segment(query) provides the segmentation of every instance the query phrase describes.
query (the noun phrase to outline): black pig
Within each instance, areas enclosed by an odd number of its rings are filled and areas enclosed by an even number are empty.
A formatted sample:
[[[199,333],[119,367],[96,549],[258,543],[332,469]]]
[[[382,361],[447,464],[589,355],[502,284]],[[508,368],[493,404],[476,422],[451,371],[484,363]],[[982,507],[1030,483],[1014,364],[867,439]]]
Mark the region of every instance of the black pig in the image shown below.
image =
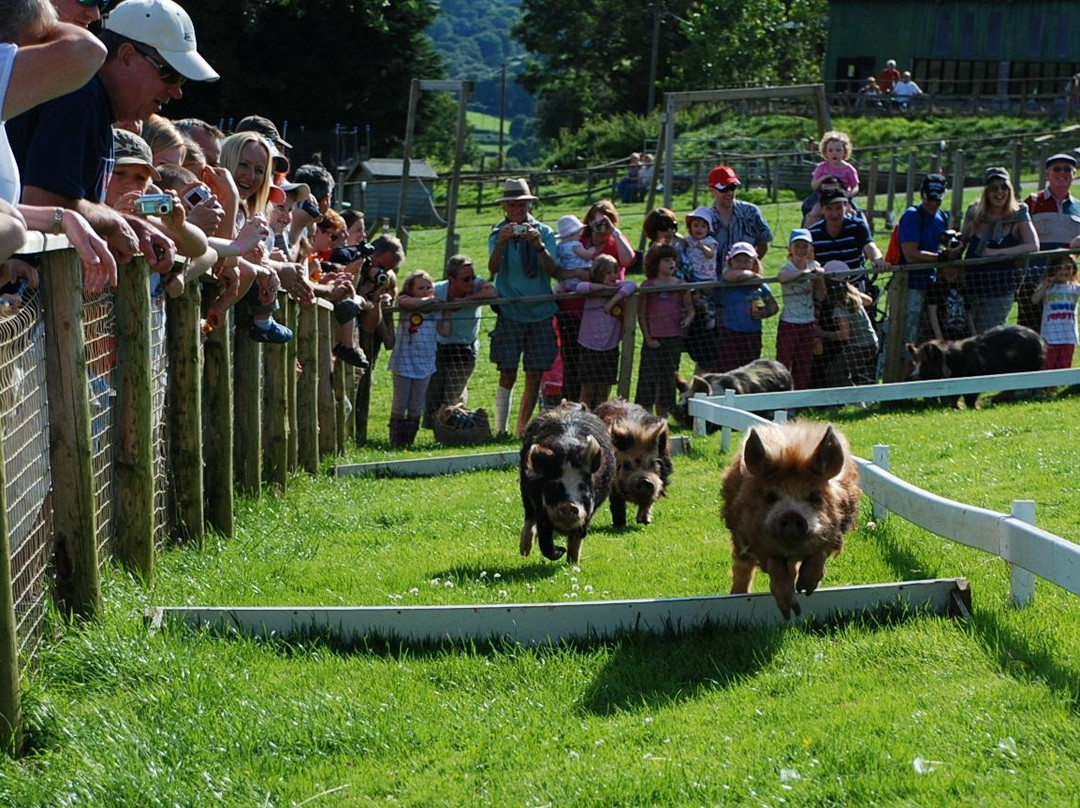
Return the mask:
[[[672,469],[667,421],[650,413],[644,408],[621,399],[615,399],[602,403],[595,412],[609,427],[616,458],[616,468],[610,502],[613,526],[626,527],[626,502],[638,505],[637,523],[649,525],[652,521],[652,506],[665,493]]]
[[[550,560],[558,560],[565,553],[569,562],[576,563],[579,559],[581,544],[593,515],[610,493],[615,460],[609,432],[604,422],[581,406],[565,404],[538,417],[526,427],[520,458],[520,487],[525,516],[520,539],[520,552],[524,557],[530,554],[535,536],[538,540],[541,553]],[[553,536],[555,530],[567,536],[567,548],[554,545]]]
[[[793,379],[788,369],[776,360],[758,359],[726,373],[710,373],[694,377],[691,383],[677,376],[676,384],[680,392],[679,401],[670,412],[676,423],[683,428],[692,428],[694,419],[688,414],[688,402],[696,393],[703,393],[707,396],[720,396],[725,389],[731,389],[740,395],[754,393],[781,392],[793,390]],[[710,423],[706,428],[711,434],[720,427]]]

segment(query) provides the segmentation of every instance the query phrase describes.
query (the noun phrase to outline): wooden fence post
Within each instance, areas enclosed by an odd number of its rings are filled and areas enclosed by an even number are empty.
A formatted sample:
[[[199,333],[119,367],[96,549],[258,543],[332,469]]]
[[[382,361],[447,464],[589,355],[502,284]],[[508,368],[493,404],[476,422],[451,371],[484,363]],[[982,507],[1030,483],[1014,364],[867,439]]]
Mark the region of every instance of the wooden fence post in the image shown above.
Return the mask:
[[[257,498],[260,494],[262,482],[261,453],[261,381],[262,369],[261,344],[251,339],[246,327],[238,326],[236,330],[233,373],[235,418],[234,423],[234,463],[237,485],[243,494]]]
[[[1010,581],[1010,598],[1014,607],[1021,608],[1027,605],[1033,600],[1035,592],[1035,577],[1030,571],[1009,563]],[[1036,502],[1029,500],[1014,500],[1011,505],[1011,516],[1030,525],[1035,525],[1036,515]]]
[[[957,150],[954,154],[954,163],[952,184],[951,219],[952,223],[960,223],[963,211],[963,195],[966,166],[965,165],[965,154],[963,150]]]
[[[872,233],[875,229],[874,222],[874,208],[877,194],[878,168],[877,152],[870,152],[870,157],[869,180],[867,186],[866,218]]]
[[[905,209],[912,207],[915,203],[914,194],[915,196],[917,169],[917,165],[918,155],[916,150],[912,149],[909,155],[906,180],[905,199]]]
[[[336,450],[336,417],[331,374],[332,370],[331,349],[333,342],[332,330],[334,326],[331,311],[318,307],[318,318],[319,348],[317,356],[318,378],[318,404],[317,408],[319,429],[318,449],[320,457],[334,454]]]
[[[299,469],[298,456],[298,427],[297,394],[298,375],[295,371],[298,360],[298,344],[299,340],[298,315],[299,304],[293,298],[286,298],[287,323],[295,336],[287,345],[286,368],[286,396],[288,416],[287,463],[289,472]]]
[[[896,183],[898,168],[898,147],[893,147],[890,160],[890,165],[887,186],[887,203],[885,220],[887,229],[891,230],[894,225],[895,209]]]
[[[169,357],[169,377],[166,395],[173,498],[175,505],[175,535],[182,540],[203,548],[205,529],[203,470],[202,395],[202,362],[200,340],[200,282],[196,279],[186,285],[183,296],[166,301],[167,352]]]
[[[150,333],[150,296],[149,269],[144,259],[138,256],[119,273],[115,297],[116,350],[117,360],[112,372],[116,395],[113,439],[115,506],[113,512],[117,556],[123,564],[147,582],[152,578],[154,549],[154,473],[152,443],[152,383]]]
[[[46,374],[50,424],[50,460],[53,489],[64,494],[54,498],[53,517],[56,549],[56,593],[66,611],[85,618],[95,617],[102,607],[97,549],[97,519],[93,479],[91,425],[81,284],[82,268],[75,251],[44,252],[40,276],[44,301]],[[133,272],[129,265],[120,272]]]
[[[332,361],[332,382],[334,403],[335,435],[335,453],[339,455],[343,454],[345,450],[346,414],[345,409],[345,373],[346,363],[339,361]]]
[[[20,670],[18,654],[17,622],[15,613],[13,583],[10,559],[12,559],[7,513],[5,465],[2,443],[0,441],[0,553],[6,561],[0,565],[0,744],[9,756],[16,757],[21,747],[21,709]]]
[[[371,381],[371,367],[367,372],[360,376],[355,389],[354,410],[354,438],[357,445],[363,445],[367,442],[370,405]],[[362,348],[374,368],[377,356],[375,346],[379,339],[378,335],[361,330],[358,336]]]
[[[234,314],[230,308],[225,314],[222,324],[209,334],[203,348],[203,385],[202,389],[204,478],[207,523],[228,538],[234,536],[234,423],[232,373],[232,337]],[[216,297],[219,287],[215,284],[207,284],[204,301],[207,305]]]
[[[318,377],[319,334],[318,329],[318,305],[301,307],[298,319],[297,344],[297,355],[302,371],[297,384],[297,449],[299,466],[313,475],[319,471]]]
[[[888,285],[888,309],[889,313],[886,336],[885,361],[883,376],[885,382],[903,382],[904,355],[906,348],[905,342],[906,294],[908,286],[908,277],[905,271],[894,271]]]
[[[635,294],[630,296],[622,302],[623,313],[622,350],[620,358],[620,368],[618,380],[618,395],[627,400],[631,400],[630,387],[634,364],[635,354],[635,344],[637,325],[637,316],[639,301],[639,295]]]
[[[1023,198],[1022,189],[1023,149],[1023,145],[1021,141],[1016,141],[1013,143],[1012,156],[1012,173],[1014,188],[1014,192],[1017,199]]]
[[[288,343],[266,345],[263,351],[264,371],[262,448],[265,480],[282,491],[286,490],[288,477],[288,422],[286,380],[287,375],[292,375],[292,369],[287,367]]]

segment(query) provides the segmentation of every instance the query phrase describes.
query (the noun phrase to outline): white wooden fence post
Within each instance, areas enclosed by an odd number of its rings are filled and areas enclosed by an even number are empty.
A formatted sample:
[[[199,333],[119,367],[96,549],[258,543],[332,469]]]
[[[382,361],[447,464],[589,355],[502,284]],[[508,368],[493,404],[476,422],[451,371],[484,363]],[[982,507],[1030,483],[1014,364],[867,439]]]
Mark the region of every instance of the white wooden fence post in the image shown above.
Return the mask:
[[[884,471],[888,471],[890,467],[891,452],[889,445],[876,444],[873,448],[873,463]],[[877,501],[873,501],[873,515],[876,520],[884,519],[888,514],[888,509]]]
[[[777,424],[784,424],[788,422],[788,410],[775,410],[773,416],[773,422]]]
[[[1035,576],[1030,571],[1010,563],[1010,595],[1014,607],[1019,608],[1026,606],[1034,598]],[[1011,507],[1011,516],[1028,524],[1034,525],[1036,516],[1036,503],[1031,500],[1013,500]]]
[[[730,446],[732,435],[732,427],[722,426],[721,451],[726,452]],[[728,407],[735,407],[735,391],[730,389],[724,389],[724,405]]]
[[[693,432],[695,436],[703,438],[707,435],[707,427],[706,420],[700,416],[695,416],[693,419]],[[702,399],[706,398],[705,393],[697,393],[692,397]]]

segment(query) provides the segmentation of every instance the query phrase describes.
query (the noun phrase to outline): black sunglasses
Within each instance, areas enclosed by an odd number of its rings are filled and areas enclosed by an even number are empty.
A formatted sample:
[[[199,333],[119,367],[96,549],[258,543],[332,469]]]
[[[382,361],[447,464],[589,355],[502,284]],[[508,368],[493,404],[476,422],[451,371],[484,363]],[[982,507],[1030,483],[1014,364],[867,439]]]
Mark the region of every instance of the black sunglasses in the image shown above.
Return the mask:
[[[84,7],[88,7],[97,6],[101,14],[104,14],[110,7],[112,0],[75,0],[78,4]]]
[[[142,47],[140,47],[138,43],[132,42],[132,45],[136,51],[159,71],[159,78],[166,84],[179,86],[185,84],[186,78],[171,66],[166,63],[159,61],[156,55]]]

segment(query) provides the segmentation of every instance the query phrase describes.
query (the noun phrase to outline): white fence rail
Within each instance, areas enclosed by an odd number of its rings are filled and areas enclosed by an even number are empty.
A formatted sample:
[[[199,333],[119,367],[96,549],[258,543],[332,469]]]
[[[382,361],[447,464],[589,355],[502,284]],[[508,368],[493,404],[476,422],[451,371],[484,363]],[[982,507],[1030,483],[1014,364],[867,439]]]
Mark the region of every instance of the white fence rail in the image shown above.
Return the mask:
[[[874,514],[880,518],[890,511],[939,536],[996,556],[1010,565],[1010,595],[1015,606],[1024,606],[1034,597],[1034,576],[1047,580],[1076,595],[1080,595],[1080,546],[1035,526],[1035,502],[1028,500],[1014,500],[1011,514],[1004,514],[948,499],[922,489],[889,473],[889,447],[876,446],[874,461],[857,458],[863,492],[874,502]],[[724,449],[732,429],[743,431],[753,425],[770,423],[742,408],[751,406],[756,410],[775,409],[778,421],[786,420],[786,411],[780,407],[804,407],[826,402],[831,404],[904,399],[999,390],[1025,389],[1080,382],[1080,369],[1074,369],[958,379],[738,396],[727,390],[723,399],[697,396],[689,404],[689,414],[695,418],[695,429],[704,432],[706,422],[724,427]]]

